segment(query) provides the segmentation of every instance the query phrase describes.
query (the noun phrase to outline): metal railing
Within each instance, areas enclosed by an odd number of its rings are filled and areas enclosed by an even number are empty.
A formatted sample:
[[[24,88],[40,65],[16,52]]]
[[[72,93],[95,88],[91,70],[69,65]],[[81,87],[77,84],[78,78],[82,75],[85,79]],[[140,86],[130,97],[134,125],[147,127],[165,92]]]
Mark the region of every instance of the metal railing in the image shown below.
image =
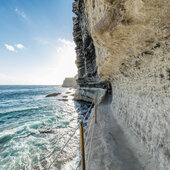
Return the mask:
[[[68,144],[73,137],[76,133],[76,131],[80,128],[81,145],[81,151],[84,150],[84,136],[82,136],[84,132],[83,131],[83,122],[87,117],[91,110],[93,106],[93,103],[92,103],[89,108],[84,117],[78,122],[78,126],[75,128],[73,132],[69,138],[58,153],[53,160],[49,165],[47,169],[45,170],[49,170],[51,167],[57,160],[59,156],[63,151],[64,149]],[[47,156],[37,161],[36,162],[36,163],[41,162],[46,159],[50,157],[56,153],[56,149],[55,151],[56,148],[54,148],[54,150]],[[83,166],[82,168],[82,170],[84,166],[84,170],[85,170],[85,159],[84,155],[85,154],[81,155],[81,161],[82,159],[81,165]],[[83,144],[83,149],[82,147]]]
[[[83,122],[87,117],[93,105],[93,103],[92,103],[85,115],[83,119],[79,121],[78,126],[74,131],[67,141],[63,146],[60,151],[56,156],[52,162],[50,164],[47,169],[48,170],[49,170],[54,163],[57,159],[64,149],[68,144],[69,142],[75,134],[78,129],[80,128],[82,132],[81,131],[81,136],[83,132]],[[82,162],[84,165],[83,165],[85,169],[85,158],[81,158],[83,159]],[[84,142],[82,140],[82,136],[81,138],[81,142],[83,145],[83,149],[84,147]],[[52,155],[51,153],[50,156]]]

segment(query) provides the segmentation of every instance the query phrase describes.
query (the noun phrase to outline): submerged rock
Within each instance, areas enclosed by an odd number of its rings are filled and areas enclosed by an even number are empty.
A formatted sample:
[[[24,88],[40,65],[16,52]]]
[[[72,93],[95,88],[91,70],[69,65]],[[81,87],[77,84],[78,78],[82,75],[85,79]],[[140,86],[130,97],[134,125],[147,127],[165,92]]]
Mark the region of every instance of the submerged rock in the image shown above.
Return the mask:
[[[67,101],[69,100],[64,98],[62,99],[58,99],[58,101]]]
[[[46,129],[48,130],[39,130],[40,133],[54,133],[54,130],[48,129],[50,130]]]
[[[49,94],[44,97],[54,97],[60,95],[62,93],[51,93],[53,94]]]
[[[69,97],[65,95],[61,97],[66,98]]]
[[[66,93],[66,94],[70,94],[72,92],[69,91],[67,92]]]

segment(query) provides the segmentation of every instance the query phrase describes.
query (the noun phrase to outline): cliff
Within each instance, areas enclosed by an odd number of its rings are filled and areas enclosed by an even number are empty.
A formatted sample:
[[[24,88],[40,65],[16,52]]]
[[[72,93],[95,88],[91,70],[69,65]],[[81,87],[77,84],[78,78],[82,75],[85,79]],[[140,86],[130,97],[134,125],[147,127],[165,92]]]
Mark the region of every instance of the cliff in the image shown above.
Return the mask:
[[[70,77],[71,78],[65,78],[63,82],[62,87],[71,87],[76,88],[77,87],[76,78],[75,76],[74,78]]]
[[[78,72],[78,84],[82,87],[98,86],[104,80],[112,85],[112,101],[110,105],[111,109],[110,112],[121,128],[123,132],[131,131],[131,138],[138,138],[143,146],[156,162],[160,165],[158,169],[169,169],[170,165],[170,135],[169,131],[170,127],[170,44],[170,0],[125,0],[74,0],[73,9],[77,16],[74,20],[74,34],[76,45]]]
[[[93,99],[91,97],[91,95],[95,96],[96,93],[102,91],[99,89],[105,89],[107,86],[107,84],[103,79],[99,78],[97,71],[96,58],[95,48],[92,40],[91,35],[88,29],[89,29],[87,20],[85,12],[85,5],[83,0],[76,0],[73,4],[73,11],[76,15],[77,16],[73,18],[73,33],[74,41],[76,45],[76,49],[75,47],[77,57],[76,62],[76,63],[78,70],[78,74],[77,83],[79,86],[79,88],[76,93],[75,98],[75,99],[80,100],[91,101],[92,103]],[[86,98],[83,97],[82,93],[86,93]],[[90,93],[88,93],[89,91],[89,87],[90,89]]]

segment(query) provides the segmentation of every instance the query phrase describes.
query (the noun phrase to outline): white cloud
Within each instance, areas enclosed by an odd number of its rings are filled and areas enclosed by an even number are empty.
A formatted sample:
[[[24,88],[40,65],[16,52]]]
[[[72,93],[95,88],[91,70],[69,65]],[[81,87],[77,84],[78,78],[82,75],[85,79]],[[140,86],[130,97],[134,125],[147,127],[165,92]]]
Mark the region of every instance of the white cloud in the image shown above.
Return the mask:
[[[22,11],[21,11],[17,8],[16,7],[15,11],[18,15],[25,19],[27,18],[26,14]]]
[[[65,45],[70,46],[74,46],[74,42],[72,41],[71,41],[64,39],[59,39],[57,40]]]
[[[0,74],[0,84],[32,84],[41,85],[50,84],[54,85],[58,84],[62,84],[63,80],[67,77],[72,77],[76,75],[77,73],[77,69],[75,63],[76,58],[75,49],[75,45],[73,41],[71,41],[64,39],[59,39],[57,40],[62,43],[56,46],[55,43],[53,49],[49,51],[49,59],[48,63],[44,66],[39,65],[26,71],[21,70],[19,75],[17,74],[12,73],[8,73],[7,75]]]
[[[20,49],[26,48],[23,46],[25,45],[20,44],[16,44],[15,46]]]
[[[66,76],[67,77],[74,77],[77,73],[77,69],[75,63],[76,58],[75,49],[75,45],[73,41],[71,41],[64,39],[59,39],[57,40],[61,42],[59,46],[55,46],[55,53],[52,54],[53,56],[51,60],[50,59],[48,64],[47,62],[47,66],[42,68],[38,67],[34,69],[32,76],[30,73],[30,76],[27,76],[27,80],[31,81],[31,78],[34,84],[51,84],[53,85],[58,84],[62,84],[62,83]]]
[[[12,45],[4,44],[5,47],[10,51],[15,51],[15,49]]]

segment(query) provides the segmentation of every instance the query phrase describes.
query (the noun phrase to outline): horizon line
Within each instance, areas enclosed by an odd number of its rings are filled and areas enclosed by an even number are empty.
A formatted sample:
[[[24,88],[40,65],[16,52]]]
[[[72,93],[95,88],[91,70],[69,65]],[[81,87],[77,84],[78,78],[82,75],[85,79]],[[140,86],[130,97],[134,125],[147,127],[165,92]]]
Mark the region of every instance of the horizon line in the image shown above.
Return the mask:
[[[0,84],[0,86],[59,86],[63,84],[54,84],[56,85],[50,84]]]

